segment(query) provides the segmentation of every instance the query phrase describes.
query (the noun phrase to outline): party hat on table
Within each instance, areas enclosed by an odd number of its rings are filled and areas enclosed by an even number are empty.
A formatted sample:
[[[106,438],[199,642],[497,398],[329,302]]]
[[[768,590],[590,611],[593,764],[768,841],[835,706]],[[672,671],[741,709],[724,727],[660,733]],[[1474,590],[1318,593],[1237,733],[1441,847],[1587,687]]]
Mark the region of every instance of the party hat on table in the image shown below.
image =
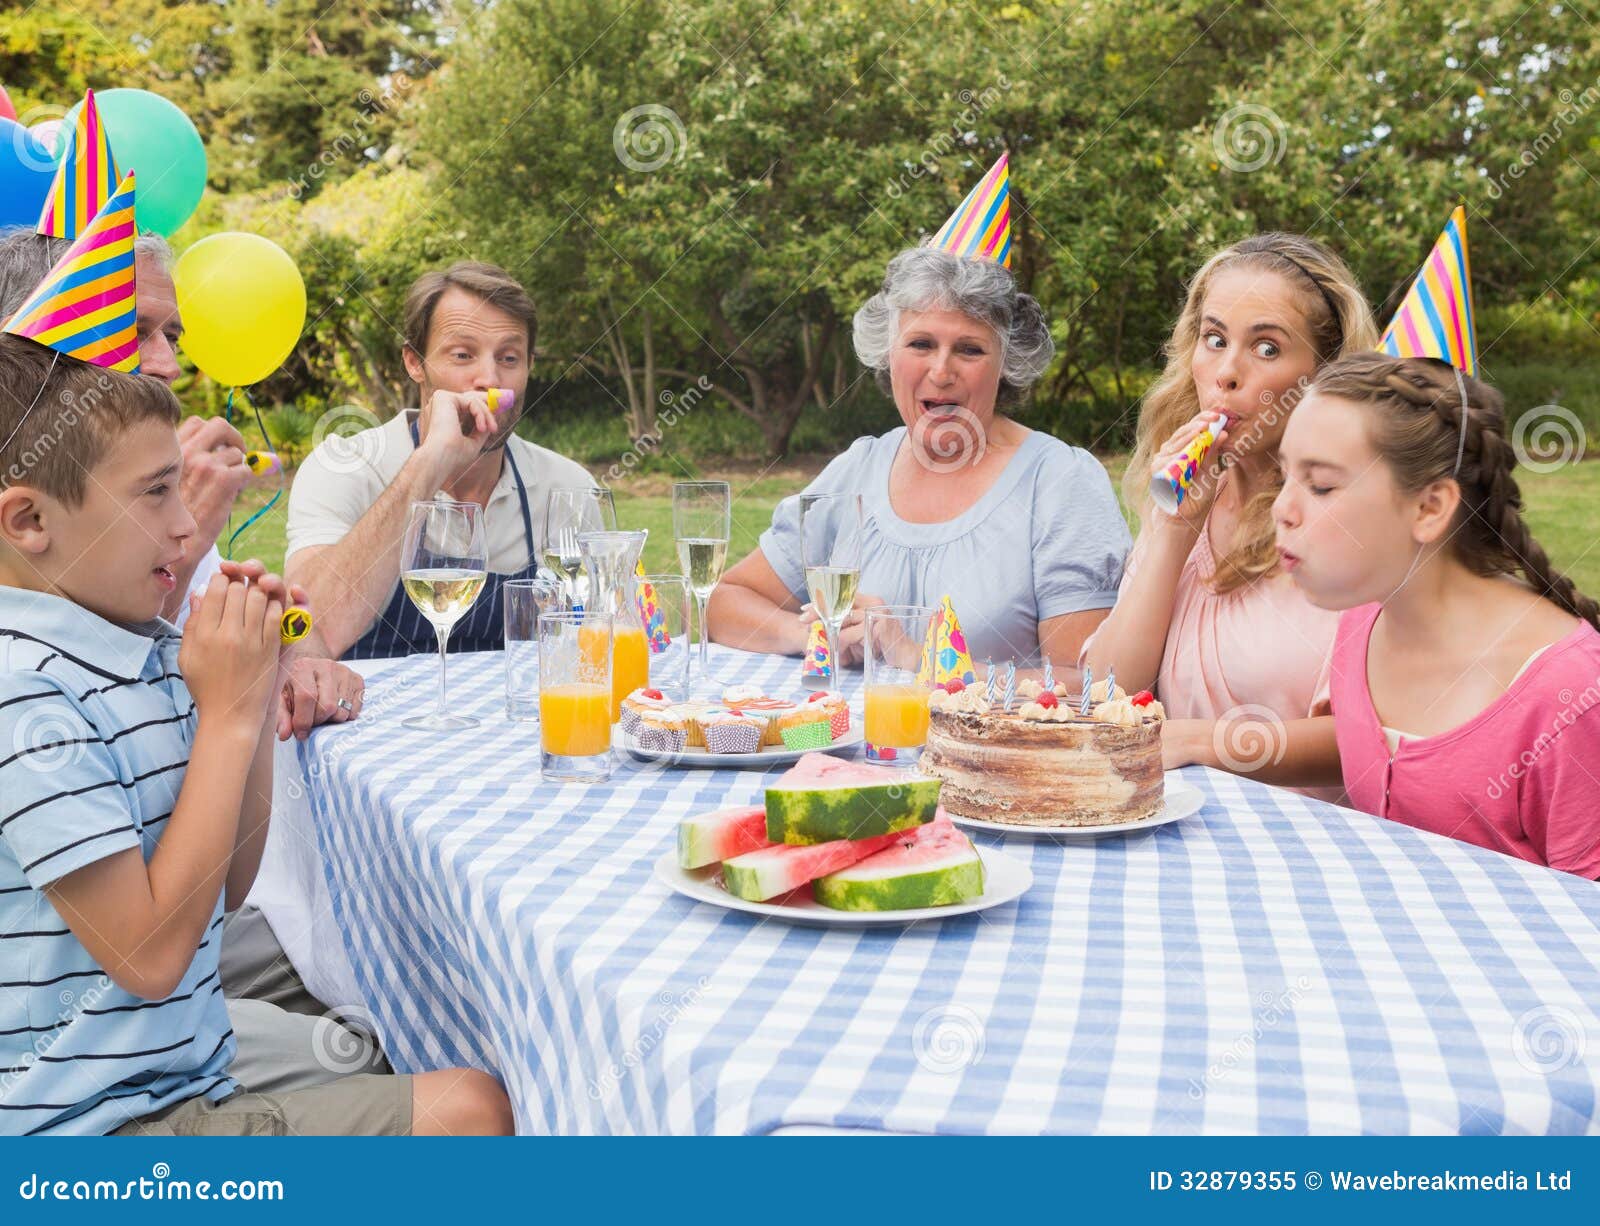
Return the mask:
[[[1011,249],[1008,155],[1003,153],[932,239],[932,246],[961,256],[994,260],[1009,268]]]
[[[92,90],[88,90],[73,126],[67,132],[65,149],[44,204],[36,232],[52,238],[75,239],[87,227],[117,190],[120,181],[107,132],[101,121]]]
[[[672,643],[667,629],[665,616],[660,608],[654,585],[645,580],[645,571],[641,560],[636,567],[637,578],[636,597],[640,618],[645,630],[650,652],[656,654],[665,651]]]
[[[825,627],[821,621],[814,621],[810,627],[802,671],[802,685],[809,689],[827,688],[833,677],[833,671]]]
[[[27,338],[76,359],[126,373],[140,372],[136,330],[134,242],[135,176],[130,171],[116,191],[5,325],[2,331]]]
[[[1477,352],[1471,294],[1465,208],[1458,204],[1378,345],[1378,350],[1400,358],[1425,357],[1440,359],[1471,377],[1477,377]]]
[[[942,599],[938,610],[930,620],[917,677],[918,685],[941,685],[952,680],[959,680],[964,684],[974,684],[976,675],[964,635],[950,597],[946,595]]]

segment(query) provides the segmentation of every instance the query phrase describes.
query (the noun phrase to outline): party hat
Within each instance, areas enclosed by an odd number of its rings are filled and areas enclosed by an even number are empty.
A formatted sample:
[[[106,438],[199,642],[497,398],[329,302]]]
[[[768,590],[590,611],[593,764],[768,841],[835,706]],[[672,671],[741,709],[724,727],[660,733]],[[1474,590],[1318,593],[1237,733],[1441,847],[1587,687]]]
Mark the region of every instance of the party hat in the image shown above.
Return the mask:
[[[934,237],[931,246],[963,256],[997,261],[1009,268],[1011,250],[1008,154],[1003,154],[972,190]]]
[[[140,372],[136,327],[134,239],[135,175],[130,171],[117,190],[5,325],[2,331],[25,337],[76,359],[126,373]]]
[[[1471,377],[1476,377],[1477,353],[1471,294],[1465,208],[1458,204],[1378,345],[1378,350],[1400,358],[1425,357],[1440,359]]]
[[[667,629],[665,616],[659,605],[654,585],[644,580],[645,572],[642,561],[637,564],[636,573],[638,580],[636,587],[636,597],[640,618],[645,630],[650,652],[655,655],[665,651],[672,642]]]
[[[73,126],[66,134],[66,146],[45,201],[36,232],[52,238],[75,239],[88,226],[116,191],[120,181],[107,132],[100,119],[93,91],[88,89]]]
[[[939,609],[931,619],[925,640],[917,680],[919,685],[941,685],[951,680],[959,680],[964,684],[975,683],[976,674],[968,648],[950,597],[946,595],[941,601]]]
[[[802,685],[809,689],[827,688],[833,677],[833,671],[825,627],[821,621],[814,621],[810,628],[802,669]]]

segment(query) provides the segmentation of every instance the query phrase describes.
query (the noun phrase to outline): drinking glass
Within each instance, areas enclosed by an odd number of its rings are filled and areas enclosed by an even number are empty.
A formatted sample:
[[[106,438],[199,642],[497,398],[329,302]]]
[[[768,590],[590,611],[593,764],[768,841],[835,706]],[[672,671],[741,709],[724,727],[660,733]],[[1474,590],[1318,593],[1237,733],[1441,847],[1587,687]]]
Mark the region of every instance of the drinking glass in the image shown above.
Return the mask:
[[[726,481],[675,483],[673,487],[673,516],[675,540],[682,574],[695,598],[700,626],[699,673],[702,678],[709,678],[708,655],[709,638],[706,613],[709,597],[720,579],[731,533],[731,488]]]
[[[446,664],[448,636],[452,627],[472,606],[484,584],[488,568],[481,508],[478,504],[435,500],[413,502],[402,550],[401,583],[417,610],[435,627],[440,659],[437,705],[433,714],[413,716],[401,722],[404,727],[432,731],[451,731],[478,726],[478,718],[448,712]]]
[[[562,610],[563,594],[560,578],[550,572],[542,572],[535,577],[509,580],[502,587],[507,718],[517,721],[538,723],[538,649],[537,626],[541,614]]]
[[[802,561],[806,586],[812,604],[827,633],[829,658],[833,663],[836,687],[838,682],[841,660],[839,639],[841,624],[853,605],[859,583],[863,528],[862,500],[860,494],[840,493],[800,496],[800,529]]]
[[[612,721],[611,667],[612,661],[612,618],[593,609],[544,613],[538,623],[540,689],[539,698],[542,776],[551,781],[601,782],[610,778],[612,767],[611,741]]]
[[[572,609],[582,609],[588,602],[589,584],[577,538],[584,532],[615,531],[617,522],[612,491],[598,487],[555,487],[549,491],[541,550],[543,566],[561,577],[566,602]]]
[[[938,611],[930,606],[903,605],[868,608],[864,618],[864,732],[867,760],[910,766],[918,761],[929,729],[928,695],[933,687],[932,680],[918,680],[925,650],[931,649],[928,635]]]
[[[681,575],[648,574],[639,580],[642,609],[650,651],[649,662],[649,684],[674,702],[688,699],[691,652],[692,597],[687,580]],[[650,607],[643,595],[647,590],[654,598],[654,608]]]

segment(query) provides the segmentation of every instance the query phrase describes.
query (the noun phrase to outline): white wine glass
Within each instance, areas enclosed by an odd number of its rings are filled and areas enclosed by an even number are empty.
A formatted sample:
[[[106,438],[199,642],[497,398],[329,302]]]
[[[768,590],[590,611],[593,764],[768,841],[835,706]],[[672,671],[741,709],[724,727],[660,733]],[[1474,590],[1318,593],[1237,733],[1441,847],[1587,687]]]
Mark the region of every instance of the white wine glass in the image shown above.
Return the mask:
[[[853,605],[859,585],[863,528],[862,498],[858,493],[801,495],[799,514],[802,561],[807,592],[827,635],[829,658],[833,663],[835,686],[839,684],[841,663],[839,639],[842,623]]]
[[[673,487],[673,512],[674,532],[680,567],[696,603],[700,635],[698,672],[701,678],[710,679],[709,668],[707,608],[710,595],[719,581],[724,568],[731,531],[731,487],[726,481],[676,482]]]
[[[567,608],[580,610],[588,603],[588,580],[578,543],[578,536],[586,532],[616,531],[617,521],[612,491],[599,487],[555,487],[550,490],[547,501],[542,548],[542,562],[544,567],[560,576]]]
[[[433,731],[452,731],[478,726],[478,718],[448,712],[446,665],[448,637],[454,624],[470,609],[486,581],[487,563],[482,508],[477,504],[437,500],[413,502],[401,556],[401,584],[418,611],[435,627],[440,658],[437,706],[432,714],[409,717],[402,722],[405,728]]]

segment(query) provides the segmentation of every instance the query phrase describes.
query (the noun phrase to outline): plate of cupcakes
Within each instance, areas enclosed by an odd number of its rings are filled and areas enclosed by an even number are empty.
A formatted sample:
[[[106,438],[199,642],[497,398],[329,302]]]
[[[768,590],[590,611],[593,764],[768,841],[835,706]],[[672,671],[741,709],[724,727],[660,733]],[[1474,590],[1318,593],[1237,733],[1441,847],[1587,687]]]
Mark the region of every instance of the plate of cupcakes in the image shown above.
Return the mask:
[[[847,701],[837,692],[817,691],[795,701],[771,696],[746,685],[725,689],[718,700],[673,701],[654,688],[638,688],[623,700],[615,744],[635,759],[687,767],[758,767],[794,761],[808,752],[850,749],[863,741],[860,729],[853,724]]]

